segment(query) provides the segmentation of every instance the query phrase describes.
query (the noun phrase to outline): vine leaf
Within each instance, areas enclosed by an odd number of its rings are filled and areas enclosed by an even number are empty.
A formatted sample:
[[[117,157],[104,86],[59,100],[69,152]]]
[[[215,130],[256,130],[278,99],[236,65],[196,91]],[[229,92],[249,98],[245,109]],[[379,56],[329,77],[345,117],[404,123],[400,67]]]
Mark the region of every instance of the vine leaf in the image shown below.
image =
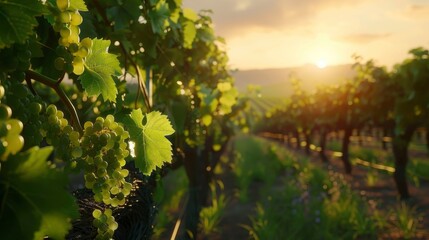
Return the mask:
[[[93,39],[93,43],[92,50],[88,55],[85,62],[85,71],[79,78],[84,88],[89,95],[94,96],[99,96],[101,92],[101,94],[106,101],[109,100],[115,103],[116,99],[116,96],[118,92],[114,81],[111,75],[117,76],[121,74],[121,70],[119,61],[116,57],[116,55],[108,53],[108,49],[110,45],[110,40]]]
[[[73,196],[66,191],[67,179],[65,175],[55,170],[48,165],[46,160],[54,148],[46,147],[41,149],[34,147],[26,152],[11,156],[2,164],[0,172],[0,230],[3,239],[42,239],[46,234],[54,239],[65,239],[65,236],[71,227],[70,219],[78,217],[78,209]]]
[[[136,166],[146,175],[150,175],[152,171],[156,169],[156,167],[161,167],[166,162],[171,162],[172,158],[172,149],[171,142],[165,137],[172,134],[175,132],[171,124],[166,115],[162,115],[160,112],[156,111],[151,112],[145,116],[142,113],[141,109],[137,110],[133,110],[130,114],[125,117],[123,121],[131,136],[131,140],[135,142]],[[145,120],[146,124],[143,124],[143,120]]]
[[[88,11],[87,7],[84,1],[82,0],[70,0],[70,10],[87,11]]]
[[[184,24],[184,31],[183,29],[184,34],[183,35],[184,39],[183,46],[188,49],[191,49],[195,38],[197,33],[197,30],[195,26],[194,22],[190,21],[186,21]]]
[[[46,8],[40,1],[34,0],[29,1],[27,0],[18,0],[12,1],[0,0],[0,49],[7,47],[11,45],[16,42],[21,43],[25,42],[33,33],[33,29],[37,24],[35,17],[41,15],[46,12]]]
[[[164,30],[165,22],[168,18],[170,14],[168,6],[169,5],[164,2],[160,1],[156,6],[156,7],[148,12],[148,16],[149,16],[153,32],[158,34],[162,34]]]

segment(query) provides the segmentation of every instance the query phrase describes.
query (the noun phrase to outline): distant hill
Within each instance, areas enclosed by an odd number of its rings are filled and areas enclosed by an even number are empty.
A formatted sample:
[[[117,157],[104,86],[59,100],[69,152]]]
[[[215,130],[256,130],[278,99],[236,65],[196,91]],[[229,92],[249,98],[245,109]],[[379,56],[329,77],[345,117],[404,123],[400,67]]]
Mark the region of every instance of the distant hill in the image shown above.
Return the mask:
[[[261,92],[263,96],[272,97],[280,97],[289,95],[292,91],[289,79],[291,74],[302,80],[302,84],[303,88],[310,91],[321,85],[327,85],[338,84],[346,79],[350,79],[354,77],[355,73],[351,68],[351,64],[343,65],[329,66],[325,68],[321,69],[311,64],[300,67],[290,68],[266,69],[248,70],[236,71],[232,73],[236,80],[235,84],[240,92],[245,92],[247,88],[247,85],[251,84],[261,86]]]

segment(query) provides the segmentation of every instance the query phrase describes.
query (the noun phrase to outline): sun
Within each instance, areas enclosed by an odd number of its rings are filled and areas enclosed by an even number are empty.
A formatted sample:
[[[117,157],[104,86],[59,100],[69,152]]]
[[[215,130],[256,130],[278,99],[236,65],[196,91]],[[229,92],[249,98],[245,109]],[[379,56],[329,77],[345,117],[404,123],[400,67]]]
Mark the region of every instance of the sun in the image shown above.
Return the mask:
[[[327,63],[325,59],[320,59],[316,62],[316,66],[321,69],[325,68],[327,65]]]

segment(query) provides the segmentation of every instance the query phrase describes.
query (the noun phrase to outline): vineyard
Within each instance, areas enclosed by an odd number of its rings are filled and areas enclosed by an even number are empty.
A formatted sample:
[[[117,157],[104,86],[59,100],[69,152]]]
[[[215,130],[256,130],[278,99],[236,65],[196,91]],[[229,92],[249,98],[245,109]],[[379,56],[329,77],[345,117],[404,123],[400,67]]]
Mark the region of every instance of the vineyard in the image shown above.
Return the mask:
[[[429,51],[423,48],[412,49],[408,58],[390,70],[359,57],[354,57],[356,76],[339,85],[321,87],[313,92],[303,89],[299,78],[292,78],[291,96],[280,98],[261,95],[257,87],[251,86],[246,93],[240,93],[234,85],[224,39],[215,34],[210,10],[198,12],[183,7],[181,0],[106,1],[92,0],[0,0],[0,239],[304,239],[429,239],[429,198],[427,194],[429,186]]]

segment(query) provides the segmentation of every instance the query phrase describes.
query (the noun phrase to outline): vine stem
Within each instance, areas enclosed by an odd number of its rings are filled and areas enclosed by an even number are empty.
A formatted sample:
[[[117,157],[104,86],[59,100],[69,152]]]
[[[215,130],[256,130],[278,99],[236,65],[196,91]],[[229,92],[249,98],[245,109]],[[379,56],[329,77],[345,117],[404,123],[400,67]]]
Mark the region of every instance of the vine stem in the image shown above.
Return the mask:
[[[55,90],[56,94],[57,93],[61,100],[65,105],[69,112],[74,126],[79,132],[83,132],[77,112],[74,106],[60,85],[61,81],[57,81],[46,76],[36,72],[32,70],[27,70],[26,72],[26,76],[51,88]]]

